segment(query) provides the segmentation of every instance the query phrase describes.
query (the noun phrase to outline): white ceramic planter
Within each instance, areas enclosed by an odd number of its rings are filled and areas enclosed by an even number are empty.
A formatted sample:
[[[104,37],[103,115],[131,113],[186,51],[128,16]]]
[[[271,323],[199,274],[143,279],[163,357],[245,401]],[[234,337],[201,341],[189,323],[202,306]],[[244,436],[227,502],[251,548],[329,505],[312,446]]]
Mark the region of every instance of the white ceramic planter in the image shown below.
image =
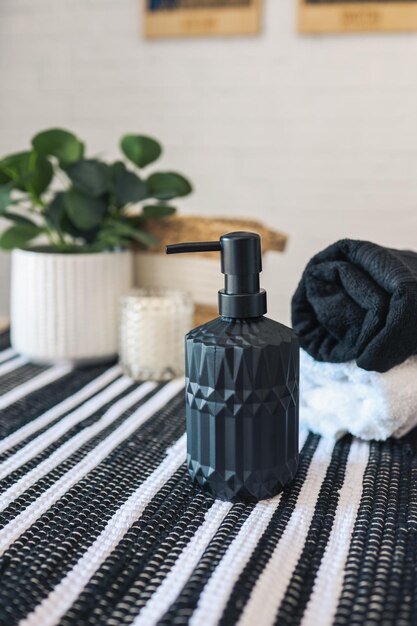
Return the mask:
[[[130,251],[77,254],[63,254],[30,250],[15,250],[12,254],[11,305],[11,341],[14,349],[34,361],[45,362],[71,361],[75,362],[107,359],[117,354],[119,297],[131,288],[133,279],[132,258]]]

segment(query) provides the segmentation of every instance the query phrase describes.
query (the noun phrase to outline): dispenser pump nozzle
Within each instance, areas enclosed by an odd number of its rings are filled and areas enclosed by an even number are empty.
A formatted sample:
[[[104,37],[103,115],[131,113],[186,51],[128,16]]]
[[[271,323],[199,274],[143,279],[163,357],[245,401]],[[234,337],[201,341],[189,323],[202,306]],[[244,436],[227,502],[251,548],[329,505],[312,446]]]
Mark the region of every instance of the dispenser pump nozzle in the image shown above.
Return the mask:
[[[221,251],[221,270],[225,277],[225,288],[219,291],[219,314],[225,317],[236,318],[250,318],[262,316],[266,313],[266,291],[260,288],[259,274],[262,270],[261,238],[257,233],[241,231],[228,233],[221,236],[219,241],[181,243],[166,246],[166,254],[190,252]]]

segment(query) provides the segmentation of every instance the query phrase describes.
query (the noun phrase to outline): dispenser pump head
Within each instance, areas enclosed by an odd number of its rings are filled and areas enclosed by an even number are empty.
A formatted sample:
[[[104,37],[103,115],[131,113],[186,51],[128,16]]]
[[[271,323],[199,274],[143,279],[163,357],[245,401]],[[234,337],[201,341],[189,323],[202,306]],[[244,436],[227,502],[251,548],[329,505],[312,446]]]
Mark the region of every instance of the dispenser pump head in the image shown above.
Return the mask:
[[[260,288],[259,274],[262,270],[261,237],[255,233],[242,231],[228,233],[221,236],[219,241],[181,243],[166,246],[166,254],[193,252],[219,251],[221,255],[221,270],[225,277],[225,288],[219,291],[219,312],[221,316],[233,318],[249,318],[263,316],[266,312],[266,291]]]

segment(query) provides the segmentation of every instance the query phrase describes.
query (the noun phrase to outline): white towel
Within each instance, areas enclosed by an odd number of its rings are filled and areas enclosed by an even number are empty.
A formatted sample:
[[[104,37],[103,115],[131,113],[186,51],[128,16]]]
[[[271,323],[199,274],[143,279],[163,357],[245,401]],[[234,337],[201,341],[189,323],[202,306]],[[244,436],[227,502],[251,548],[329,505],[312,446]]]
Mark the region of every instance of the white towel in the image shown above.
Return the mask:
[[[363,439],[384,440],[390,436],[401,437],[417,425],[417,357],[412,357],[385,373],[372,372],[361,369],[354,362],[336,363],[318,362],[301,349],[300,378],[300,419],[310,430],[328,437],[338,438],[348,432]]]

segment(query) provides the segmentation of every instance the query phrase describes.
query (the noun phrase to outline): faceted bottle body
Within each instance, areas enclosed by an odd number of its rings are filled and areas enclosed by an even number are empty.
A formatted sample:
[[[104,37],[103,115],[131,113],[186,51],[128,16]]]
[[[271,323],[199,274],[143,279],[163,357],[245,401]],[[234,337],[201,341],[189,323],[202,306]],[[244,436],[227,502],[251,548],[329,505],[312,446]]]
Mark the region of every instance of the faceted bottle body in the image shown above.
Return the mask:
[[[294,330],[263,316],[258,318],[236,319],[220,317],[189,332],[185,337],[186,355],[186,410],[187,432],[187,462],[189,473],[203,490],[222,500],[253,502],[276,495],[295,475],[298,464],[299,347]]]

